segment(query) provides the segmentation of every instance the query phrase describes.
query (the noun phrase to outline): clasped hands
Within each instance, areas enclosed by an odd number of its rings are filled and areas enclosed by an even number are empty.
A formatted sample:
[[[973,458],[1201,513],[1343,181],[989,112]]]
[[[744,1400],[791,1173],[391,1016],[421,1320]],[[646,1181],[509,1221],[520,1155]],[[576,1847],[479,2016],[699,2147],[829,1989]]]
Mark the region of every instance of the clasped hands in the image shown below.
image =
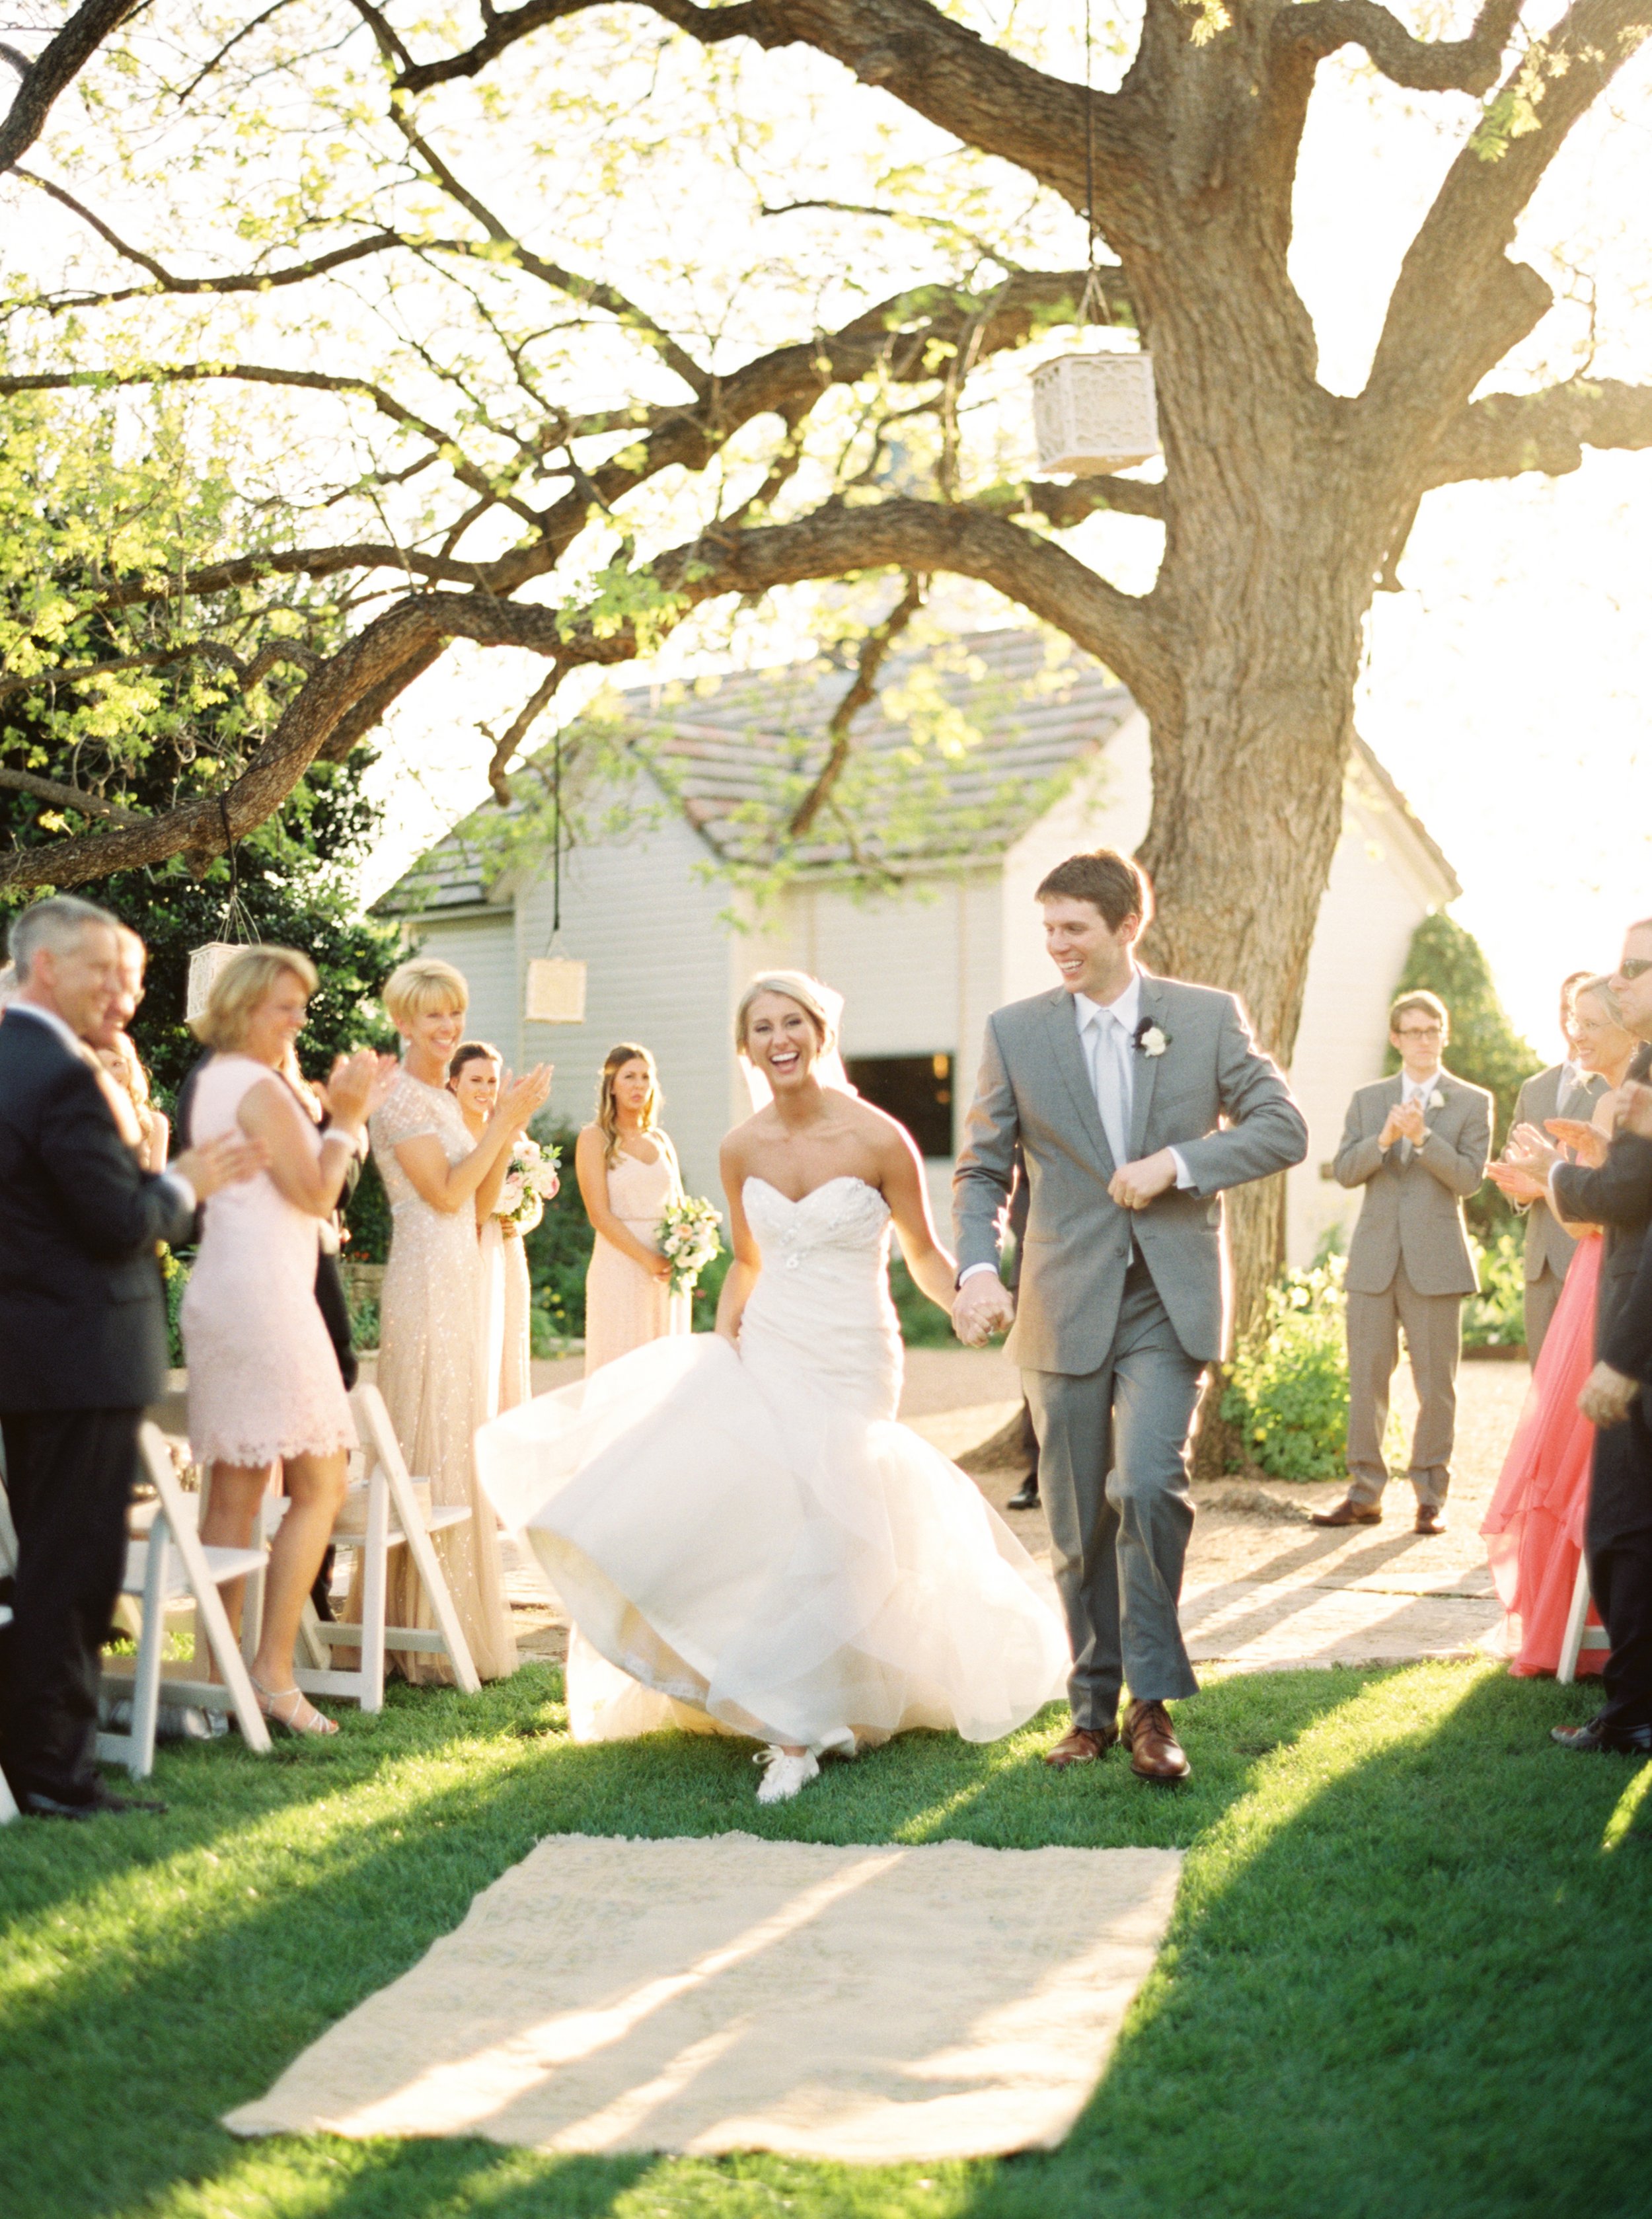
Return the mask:
[[[957,1337],[967,1346],[982,1346],[994,1333],[1008,1330],[1015,1318],[1015,1300],[993,1271],[973,1271],[957,1291],[952,1319]],[[1177,1168],[1173,1152],[1165,1148],[1149,1157],[1121,1166],[1109,1183],[1109,1196],[1120,1208],[1140,1211],[1177,1183]]]
[[[1420,1100],[1413,1099],[1407,1103],[1395,1104],[1389,1109],[1379,1137],[1379,1148],[1385,1151],[1401,1139],[1408,1140],[1414,1147],[1420,1147],[1427,1137],[1427,1128]]]

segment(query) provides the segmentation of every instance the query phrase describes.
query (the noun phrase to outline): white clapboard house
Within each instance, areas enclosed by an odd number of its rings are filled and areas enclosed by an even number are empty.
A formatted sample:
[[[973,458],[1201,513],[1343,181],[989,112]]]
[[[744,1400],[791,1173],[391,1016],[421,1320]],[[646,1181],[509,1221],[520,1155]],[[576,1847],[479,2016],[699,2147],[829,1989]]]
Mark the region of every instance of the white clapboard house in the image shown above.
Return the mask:
[[[1054,861],[1100,843],[1133,851],[1148,825],[1152,777],[1146,722],[1127,693],[1085,656],[1037,631],[1003,629],[889,659],[875,700],[855,719],[850,772],[874,798],[855,812],[860,862],[829,810],[817,818],[794,870],[768,886],[730,866],[760,864],[825,759],[827,724],[853,674],[828,662],[623,693],[602,728],[608,756],[621,737],[636,767],[630,790],[583,798],[581,840],[563,858],[561,951],[589,966],[585,1022],[548,1028],[524,1021],[527,964],[546,952],[551,929],[550,857],[530,842],[500,862],[487,834],[500,814],[492,805],[449,834],[377,904],[418,946],[456,962],[471,983],[471,1030],[496,1042],[509,1062],[555,1061],[554,1109],[574,1124],[588,1116],[604,1054],[621,1039],[647,1043],[662,1070],[666,1114],[691,1190],[716,1195],[719,1137],[749,1106],[731,1046],[731,1013],[746,979],[771,965],[805,967],[846,996],[843,1047],[854,1083],[915,1132],[942,1198],[990,1011],[1053,984],[1033,890]],[[1346,786],[1345,823],[1314,943],[1292,1081],[1311,1124],[1310,1157],[1289,1178],[1289,1243],[1292,1261],[1307,1260],[1329,1224],[1350,1220],[1353,1204],[1328,1175],[1349,1095],[1382,1072],[1387,1008],[1416,924],[1461,892],[1450,864],[1369,749],[1357,742]],[[866,891],[867,862],[890,875],[881,891]],[[563,741],[577,767],[579,730]]]

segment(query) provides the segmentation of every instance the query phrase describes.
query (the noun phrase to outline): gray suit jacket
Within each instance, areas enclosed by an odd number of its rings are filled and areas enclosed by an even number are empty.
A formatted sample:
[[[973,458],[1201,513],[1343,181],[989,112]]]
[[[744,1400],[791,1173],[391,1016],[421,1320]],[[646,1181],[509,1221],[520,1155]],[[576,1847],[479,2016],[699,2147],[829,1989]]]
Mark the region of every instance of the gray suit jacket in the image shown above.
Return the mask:
[[[1566,1066],[1556,1064],[1532,1076],[1522,1086],[1514,1112],[1514,1125],[1530,1123],[1543,1130],[1547,1120],[1563,1114],[1587,1118],[1593,1102],[1607,1088],[1604,1076],[1587,1074],[1575,1091],[1568,1090],[1565,1111],[1562,1110],[1561,1084]],[[1545,1200],[1537,1200],[1525,1208],[1525,1277],[1528,1284],[1539,1279],[1546,1268],[1563,1278],[1576,1244],[1556,1220]]]
[[[1358,1090],[1352,1099],[1334,1166],[1335,1178],[1347,1189],[1364,1184],[1366,1192],[1350,1249],[1346,1286],[1353,1292],[1380,1294],[1390,1286],[1400,1261],[1418,1293],[1468,1295],[1478,1290],[1461,1202],[1483,1181],[1492,1135],[1493,1097],[1444,1071],[1435,1085],[1443,1105],[1424,1108],[1427,1137],[1404,1163],[1398,1143],[1384,1153],[1377,1141],[1389,1110],[1401,1100],[1404,1077],[1400,1072]]]
[[[1202,1363],[1224,1355],[1231,1321],[1220,1190],[1288,1168],[1307,1154],[1307,1128],[1275,1064],[1256,1047],[1240,1005],[1230,994],[1142,973],[1141,1017],[1160,1028],[1168,1045],[1158,1058],[1138,1052],[1133,1068],[1131,1159],[1176,1146],[1196,1185],[1163,1193],[1142,1213],[1120,1209],[1106,1191],[1115,1170],[1078,1030],[1073,999],[1064,986],[997,1010],[988,1021],[981,1071],[953,1182],[960,1269],[997,1261],[1019,1148],[1025,1165],[1028,1216],[1021,1254],[1018,1311],[1008,1352],[1026,1369],[1081,1375],[1101,1368],[1111,1349],[1133,1238],[1187,1354]]]

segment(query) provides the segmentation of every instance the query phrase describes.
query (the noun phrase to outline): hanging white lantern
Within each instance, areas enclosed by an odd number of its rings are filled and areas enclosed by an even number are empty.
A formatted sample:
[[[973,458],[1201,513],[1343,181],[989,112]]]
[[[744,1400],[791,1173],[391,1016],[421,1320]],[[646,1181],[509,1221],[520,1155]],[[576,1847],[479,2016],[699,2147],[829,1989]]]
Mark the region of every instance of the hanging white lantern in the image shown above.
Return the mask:
[[[528,1022],[551,1024],[580,1024],[585,1021],[587,967],[584,960],[554,955],[531,960],[527,967],[525,1015]]]
[[[185,1018],[189,1022],[204,1014],[214,984],[233,958],[246,951],[244,944],[214,941],[193,949],[190,954],[187,979]]]
[[[1081,476],[1109,474],[1139,464],[1160,452],[1152,358],[1146,352],[1120,351],[1064,356],[1043,365],[1033,374],[1034,421],[1040,475]]]

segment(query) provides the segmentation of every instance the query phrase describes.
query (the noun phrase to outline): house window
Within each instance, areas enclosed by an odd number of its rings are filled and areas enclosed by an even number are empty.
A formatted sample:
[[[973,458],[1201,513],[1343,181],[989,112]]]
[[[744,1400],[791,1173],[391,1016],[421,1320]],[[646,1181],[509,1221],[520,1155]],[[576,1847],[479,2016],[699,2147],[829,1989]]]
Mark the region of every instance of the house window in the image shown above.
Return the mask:
[[[948,1053],[933,1054],[849,1058],[844,1060],[850,1081],[865,1098],[905,1126],[925,1158],[950,1158],[953,1153],[953,1056]]]

